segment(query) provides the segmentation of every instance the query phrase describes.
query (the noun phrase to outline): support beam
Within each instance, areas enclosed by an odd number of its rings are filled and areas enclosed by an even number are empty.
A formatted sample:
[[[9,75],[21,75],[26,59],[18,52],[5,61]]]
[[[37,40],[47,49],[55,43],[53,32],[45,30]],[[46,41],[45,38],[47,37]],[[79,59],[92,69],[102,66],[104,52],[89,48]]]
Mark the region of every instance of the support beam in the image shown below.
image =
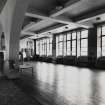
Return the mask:
[[[87,28],[94,27],[89,25],[84,25],[73,22],[70,18],[66,17],[60,17],[62,16],[54,17],[49,17],[40,13],[33,11],[35,12],[30,13],[26,13],[25,16],[34,17],[35,18],[39,18],[43,20],[37,23],[28,24],[23,30],[26,31],[35,27],[39,25],[43,24],[43,22],[45,22],[47,20],[54,22],[61,23],[66,25],[71,24],[69,25],[73,24],[71,25],[77,25],[78,27],[82,27]]]
[[[34,36],[35,34],[35,33],[27,31],[21,31],[21,35],[29,35]]]

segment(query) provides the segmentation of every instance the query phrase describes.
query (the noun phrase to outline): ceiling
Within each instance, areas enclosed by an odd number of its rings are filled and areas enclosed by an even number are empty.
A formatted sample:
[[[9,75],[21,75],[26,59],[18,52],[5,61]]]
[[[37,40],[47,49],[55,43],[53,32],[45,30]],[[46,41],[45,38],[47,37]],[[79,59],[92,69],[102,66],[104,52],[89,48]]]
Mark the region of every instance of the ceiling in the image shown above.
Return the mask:
[[[58,33],[64,31],[73,29],[81,27],[86,28],[92,28],[94,23],[98,23],[104,21],[105,21],[105,0],[30,0],[30,2],[27,10],[24,17],[24,21],[22,27],[21,33],[21,37],[25,38],[26,37],[32,36],[33,38],[37,38],[36,36],[40,35],[41,36],[45,35],[49,35],[48,33],[50,32],[52,34]],[[2,10],[4,3],[5,5],[6,0],[0,0],[0,10]],[[101,19],[99,19],[97,21],[97,17]]]

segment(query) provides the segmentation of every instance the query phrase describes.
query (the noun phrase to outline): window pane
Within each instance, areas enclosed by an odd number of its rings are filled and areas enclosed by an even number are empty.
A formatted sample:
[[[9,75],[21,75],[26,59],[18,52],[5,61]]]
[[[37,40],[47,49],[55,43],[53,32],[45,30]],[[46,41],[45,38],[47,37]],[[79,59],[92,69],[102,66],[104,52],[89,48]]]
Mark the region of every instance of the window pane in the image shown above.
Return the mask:
[[[88,47],[87,44],[87,39],[82,39],[81,42],[81,47],[83,47],[87,48]]]
[[[61,41],[59,44],[59,55],[62,55],[63,49],[63,43]]]
[[[66,41],[64,41],[64,50],[63,48],[64,52],[64,57],[66,54]]]
[[[76,32],[73,32],[72,35],[72,39],[76,39]]]
[[[77,35],[77,56],[80,56],[80,32],[78,30]]]
[[[72,47],[75,47],[76,49],[76,40],[73,40],[72,43]]]
[[[105,47],[105,37],[102,37],[102,47]]]
[[[58,56],[58,43],[56,43],[56,56]]]
[[[52,42],[52,37],[49,38],[50,42],[51,44]]]
[[[81,31],[81,38],[87,38],[88,36],[88,30],[83,30],[85,31]]]
[[[64,41],[66,41],[66,35],[64,35]]]
[[[105,56],[105,47],[103,47],[102,50],[102,56]]]
[[[98,27],[97,30],[97,37],[100,37],[101,35],[101,27]]]
[[[74,47],[72,47],[72,55],[76,55],[76,48]]]
[[[59,37],[59,41],[63,41],[63,35],[60,35]]]
[[[71,33],[68,33],[67,36],[67,40],[71,40]]]
[[[50,43],[50,46],[49,55],[52,55],[52,43]]]
[[[67,41],[67,55],[70,55],[70,49],[71,45],[70,42],[72,41]]]
[[[81,51],[81,55],[83,56],[87,56],[87,51]]]
[[[102,35],[105,35],[105,26],[103,26],[102,29]]]

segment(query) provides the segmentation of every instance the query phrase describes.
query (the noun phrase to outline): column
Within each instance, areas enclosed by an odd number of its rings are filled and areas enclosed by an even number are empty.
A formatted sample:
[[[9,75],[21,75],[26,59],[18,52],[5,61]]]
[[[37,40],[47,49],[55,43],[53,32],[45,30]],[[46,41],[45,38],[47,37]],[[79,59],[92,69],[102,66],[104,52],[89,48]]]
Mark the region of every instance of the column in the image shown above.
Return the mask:
[[[53,61],[55,64],[56,54],[56,35],[53,35],[52,46],[52,53]]]
[[[93,67],[95,63],[97,56],[97,30],[94,26],[94,28],[90,28],[89,30],[88,39],[88,50],[89,62],[89,66]]]
[[[16,60],[18,61],[19,45],[19,43],[22,25],[24,18],[25,13],[28,6],[29,0],[7,0],[7,2],[1,14],[1,18],[3,27],[3,31],[5,35],[6,41],[5,40],[6,44],[6,60],[13,60],[17,61]]]

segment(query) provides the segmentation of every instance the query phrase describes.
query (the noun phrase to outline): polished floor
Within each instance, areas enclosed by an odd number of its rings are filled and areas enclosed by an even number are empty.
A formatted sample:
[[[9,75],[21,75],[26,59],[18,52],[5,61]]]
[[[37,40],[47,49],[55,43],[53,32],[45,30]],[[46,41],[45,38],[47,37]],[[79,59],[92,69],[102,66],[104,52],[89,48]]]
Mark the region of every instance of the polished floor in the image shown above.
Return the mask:
[[[41,105],[39,103],[27,94],[20,89],[22,88],[20,88],[15,84],[14,84],[13,80],[9,80],[8,78],[1,76],[0,77],[0,105]]]
[[[103,70],[92,70],[88,68],[81,68],[70,66],[59,65],[41,62],[31,62],[30,65],[32,65],[34,68],[34,77],[31,77],[31,72],[30,70],[26,70],[23,72],[24,76],[20,76],[22,77],[14,81],[16,85],[17,85],[26,93],[32,97],[36,100],[42,105],[105,105],[105,71]]]

